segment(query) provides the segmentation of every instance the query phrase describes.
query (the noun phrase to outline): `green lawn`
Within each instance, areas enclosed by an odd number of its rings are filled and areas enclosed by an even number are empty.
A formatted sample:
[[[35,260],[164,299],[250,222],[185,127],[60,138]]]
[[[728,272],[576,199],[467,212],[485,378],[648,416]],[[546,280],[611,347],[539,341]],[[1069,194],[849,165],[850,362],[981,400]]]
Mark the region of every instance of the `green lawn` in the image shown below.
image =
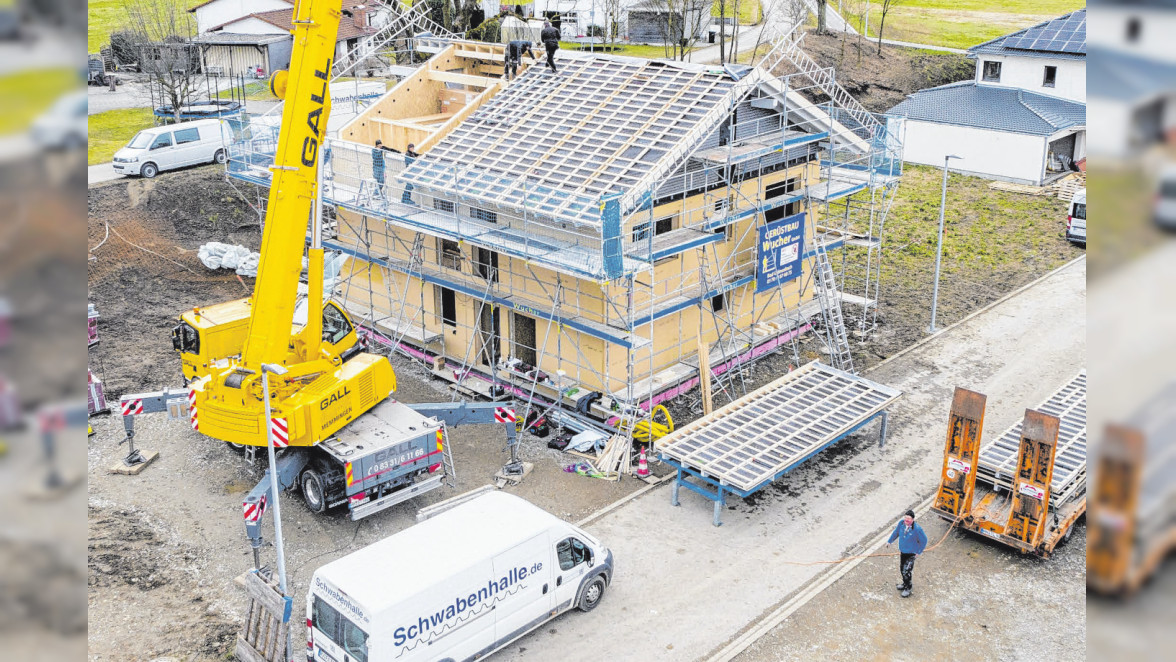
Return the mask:
[[[102,47],[108,45],[110,34],[125,26],[129,20],[126,11],[123,0],[88,0],[88,52],[95,53]]]
[[[967,48],[991,39],[1067,13],[1085,7],[1084,0],[1046,0],[1031,3],[1023,0],[903,0],[889,11],[883,36],[884,38],[958,48]],[[876,36],[882,18],[877,4],[870,13],[870,34]]]
[[[95,114],[89,116],[89,140],[88,163],[91,165],[108,162],[113,158],[114,153],[126,145],[137,132],[154,125],[154,118],[151,110],[143,108],[116,110]]]
[[[67,92],[82,87],[82,82],[78,73],[71,69],[29,70],[0,78],[0,136],[22,131],[28,128],[36,117],[43,113],[60,97]]]
[[[760,0],[740,0],[738,15],[738,22],[742,25],[751,25],[759,23],[762,17],[762,11]],[[720,9],[717,0],[712,6],[711,13],[712,17],[720,17]],[[733,0],[726,0],[726,11],[729,17],[733,9]]]

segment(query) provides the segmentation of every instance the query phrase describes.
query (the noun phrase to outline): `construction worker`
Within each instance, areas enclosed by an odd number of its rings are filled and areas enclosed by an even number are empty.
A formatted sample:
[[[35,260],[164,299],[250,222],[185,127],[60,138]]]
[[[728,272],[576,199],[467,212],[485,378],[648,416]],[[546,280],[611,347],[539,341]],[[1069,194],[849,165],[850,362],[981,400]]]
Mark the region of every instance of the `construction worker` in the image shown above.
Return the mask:
[[[550,21],[545,21],[543,30],[541,32],[541,39],[545,47],[547,56],[547,63],[553,73],[558,73],[554,61],[554,56],[559,47],[560,31],[552,26]]]
[[[900,575],[903,581],[895,586],[900,591],[901,597],[906,598],[910,596],[912,588],[912,578],[915,559],[925,550],[927,543],[927,537],[921,526],[914,522],[915,515],[913,511],[908,509],[887,542],[888,549],[897,538],[899,542],[900,560]]]
[[[384,198],[385,176],[385,156],[386,148],[384,148],[381,140],[377,139],[371,152],[372,160],[373,178],[377,184],[377,190],[381,198]]]
[[[415,144],[411,143],[407,145],[404,157],[404,162],[406,170],[420,156],[415,150]],[[414,186],[410,183],[406,183],[402,196],[401,204],[413,204],[411,193]]]
[[[528,40],[516,40],[508,43],[505,52],[505,65],[504,78],[508,81],[517,76],[517,70],[523,55],[528,55],[534,63],[536,59],[531,49],[532,43]]]

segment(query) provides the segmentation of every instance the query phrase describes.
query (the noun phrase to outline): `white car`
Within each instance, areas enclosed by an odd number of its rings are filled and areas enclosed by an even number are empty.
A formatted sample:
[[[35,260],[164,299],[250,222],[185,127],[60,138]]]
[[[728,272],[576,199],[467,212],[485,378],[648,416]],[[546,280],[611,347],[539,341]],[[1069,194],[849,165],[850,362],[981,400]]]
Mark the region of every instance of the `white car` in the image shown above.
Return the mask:
[[[1082,187],[1072,198],[1068,211],[1066,229],[1066,238],[1071,242],[1081,244],[1085,246],[1087,231],[1086,218],[1087,214],[1086,189]]]
[[[35,144],[44,149],[81,149],[87,145],[88,135],[88,99],[84,91],[68,93],[57,100],[48,111],[36,119],[31,126],[30,133]]]
[[[1153,213],[1154,222],[1163,229],[1176,231],[1176,166],[1168,165],[1162,169],[1158,181],[1155,194]]]
[[[156,176],[159,172],[187,166],[214,162],[222,165],[227,159],[227,146],[232,140],[227,124],[218,119],[207,119],[154,127],[140,131],[127,146],[117,152],[113,159],[113,168],[118,174],[139,175],[148,178]]]

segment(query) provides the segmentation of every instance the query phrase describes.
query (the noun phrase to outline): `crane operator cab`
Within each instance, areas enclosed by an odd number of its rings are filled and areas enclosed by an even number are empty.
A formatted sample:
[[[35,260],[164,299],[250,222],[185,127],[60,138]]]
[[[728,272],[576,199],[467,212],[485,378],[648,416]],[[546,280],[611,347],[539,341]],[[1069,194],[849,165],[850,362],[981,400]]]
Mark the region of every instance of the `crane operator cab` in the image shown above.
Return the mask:
[[[195,308],[183,314],[178,325],[171,330],[173,349],[180,354],[184,384],[209,373],[210,368],[223,361],[241,355],[247,334],[252,299],[247,298],[206,307]],[[323,306],[322,323],[322,352],[329,358],[338,357],[342,363],[362,351],[363,347],[347,314],[335,302],[329,301]],[[302,348],[298,338],[306,324],[307,301],[304,297],[299,300],[295,313],[292,334],[291,359]]]

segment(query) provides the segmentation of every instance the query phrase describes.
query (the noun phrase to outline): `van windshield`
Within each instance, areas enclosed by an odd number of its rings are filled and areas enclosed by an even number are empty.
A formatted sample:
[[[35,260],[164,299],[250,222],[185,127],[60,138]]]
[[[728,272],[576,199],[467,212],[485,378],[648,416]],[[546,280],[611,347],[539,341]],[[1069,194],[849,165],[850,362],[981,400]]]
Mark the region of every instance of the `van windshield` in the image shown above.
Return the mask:
[[[128,145],[128,147],[135,149],[147,149],[154,137],[153,134],[146,132],[138,132]]]
[[[367,662],[368,658],[367,643],[368,634],[362,630],[330,605],[324,601],[319,596],[315,596],[312,609],[312,626],[339,647],[355,662]]]

